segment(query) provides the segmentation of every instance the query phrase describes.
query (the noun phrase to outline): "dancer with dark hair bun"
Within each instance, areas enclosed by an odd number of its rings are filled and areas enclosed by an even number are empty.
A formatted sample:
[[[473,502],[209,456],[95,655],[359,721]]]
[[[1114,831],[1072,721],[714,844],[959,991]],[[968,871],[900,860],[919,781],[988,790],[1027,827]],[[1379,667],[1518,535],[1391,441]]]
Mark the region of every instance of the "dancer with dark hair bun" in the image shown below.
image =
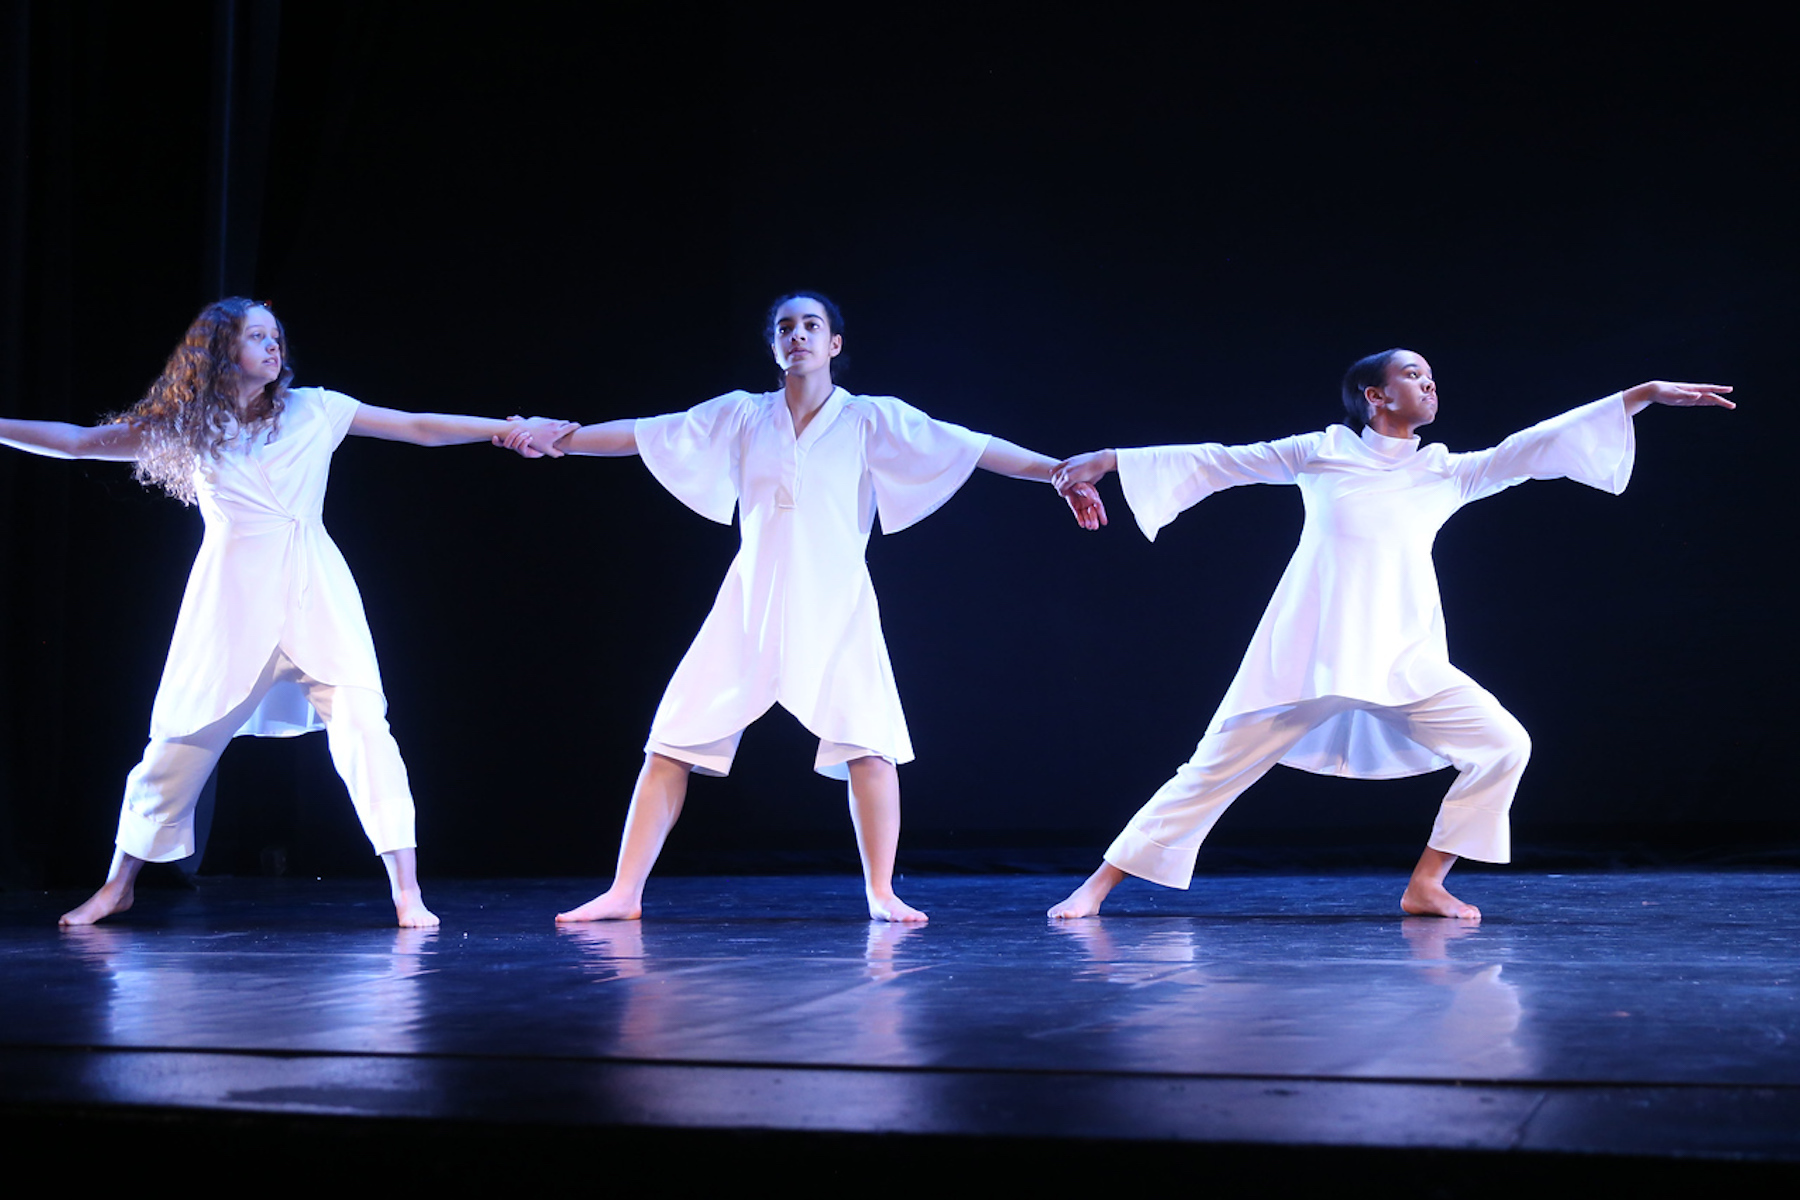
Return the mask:
[[[547,438],[572,427],[540,419],[522,424],[476,417],[411,413],[372,406],[323,388],[295,388],[284,328],[266,304],[231,297],[203,309],[142,401],[106,423],[87,428],[59,422],[0,419],[0,443],[45,456],[133,462],[138,479],[200,509],[206,529],[185,593],[152,714],[149,745],[127,780],[112,865],[100,890],[61,918],[62,925],[89,925],[133,906],[135,881],[144,862],[174,861],[194,853],[193,815],[196,798],[224,747],[235,735],[291,736],[322,728],[362,824],[386,868],[400,926],[433,926],[439,921],[423,902],[416,874],[413,802],[403,763],[385,720],[386,703],[361,599],[347,566],[320,520],[331,455],[347,433],[430,446],[484,441],[509,432],[535,432]]]
[[[815,771],[847,782],[870,919],[918,923],[927,917],[895,895],[892,876],[901,820],[897,766],[914,758],[863,554],[877,514],[884,533],[895,533],[930,515],[956,492],[977,466],[1014,478],[1048,482],[1056,460],[931,417],[892,397],[852,395],[834,384],[832,368],[843,347],[843,319],[828,298],[805,291],[784,297],[771,308],[765,331],[784,387],[762,395],[735,391],[678,414],[584,426],[553,445],[571,455],[640,456],[659,483],[700,514],[724,524],[737,512],[743,541],[710,613],[670,683],[654,719],[627,818],[613,882],[607,891],[556,919],[565,922],[639,918],[645,882],[684,803],[690,773],[725,775],[745,727],[779,702],[820,740]],[[1083,528],[1098,529],[1106,514],[1091,486],[1071,485],[1067,500]],[[521,430],[502,442],[515,448],[552,448]]]
[[[1509,806],[1530,751],[1527,733],[1499,702],[1449,661],[1431,548],[1439,528],[1460,507],[1529,479],[1567,477],[1617,495],[1627,484],[1635,457],[1631,418],[1649,404],[1734,407],[1722,385],[1656,382],[1642,384],[1514,434],[1492,450],[1457,454],[1421,444],[1416,432],[1438,415],[1438,390],[1429,364],[1417,353],[1397,348],[1358,361],[1345,375],[1343,395],[1349,426],[1250,446],[1194,445],[1092,452],[1059,464],[1054,479],[1059,488],[1094,484],[1114,469],[1141,529],[1149,539],[1184,510],[1223,488],[1252,483],[1298,484],[1307,512],[1301,538],[1232,683],[1193,755],[1129,822],[1093,875],[1048,914],[1059,919],[1091,916],[1127,874],[1179,889],[1189,887],[1200,843],[1232,801],[1278,762],[1312,772],[1368,779],[1404,777],[1454,765],[1458,772],[1400,902],[1404,913],[1478,920],[1481,912],[1448,892],[1444,880],[1459,856],[1497,863],[1510,860]]]

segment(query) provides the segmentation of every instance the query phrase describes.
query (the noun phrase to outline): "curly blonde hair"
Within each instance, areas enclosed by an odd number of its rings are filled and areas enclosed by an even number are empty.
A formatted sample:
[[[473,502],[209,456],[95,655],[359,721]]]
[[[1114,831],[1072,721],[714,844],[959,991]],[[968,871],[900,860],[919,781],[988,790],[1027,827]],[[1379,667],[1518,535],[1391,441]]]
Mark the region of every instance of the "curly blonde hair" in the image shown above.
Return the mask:
[[[216,458],[229,442],[277,430],[293,376],[285,329],[275,318],[282,356],[281,373],[240,411],[239,393],[242,374],[237,362],[246,316],[254,308],[272,309],[264,302],[232,296],[207,305],[192,322],[158,378],[138,403],[110,420],[135,426],[141,438],[133,476],[147,486],[159,487],[187,505],[196,502],[195,473],[204,460]]]

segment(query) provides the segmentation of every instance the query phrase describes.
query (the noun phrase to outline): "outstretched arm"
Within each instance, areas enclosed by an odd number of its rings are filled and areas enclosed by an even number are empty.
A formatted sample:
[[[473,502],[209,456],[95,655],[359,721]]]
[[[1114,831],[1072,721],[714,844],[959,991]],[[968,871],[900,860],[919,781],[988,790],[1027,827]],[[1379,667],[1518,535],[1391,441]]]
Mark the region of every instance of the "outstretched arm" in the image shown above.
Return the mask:
[[[1490,450],[1450,455],[1452,471],[1460,486],[1465,503],[1477,500],[1529,479],[1567,478],[1615,495],[1623,492],[1629,481],[1636,456],[1631,418],[1649,405],[1736,407],[1725,395],[1733,389],[1723,385],[1650,381],[1572,410],[1515,433]],[[1620,401],[1626,421],[1619,421],[1621,406],[1613,402]]]
[[[535,436],[531,424],[543,418],[525,419],[516,416],[509,418],[509,427],[504,436],[495,436],[492,443],[533,458],[535,452],[558,456],[565,454],[617,457],[637,455],[634,419],[621,419],[595,425],[582,426],[570,423]]]
[[[636,455],[638,451],[635,433],[636,420],[628,418],[596,424],[580,426],[556,443],[556,448],[564,453],[587,456],[619,457]]]
[[[977,463],[978,467],[1012,478],[1051,483],[1059,464],[1048,456],[1027,450],[999,437],[992,437]],[[1077,521],[1083,529],[1096,530],[1107,523],[1105,509],[1096,490],[1081,480],[1066,486],[1056,484],[1058,492],[1064,497]]]
[[[92,459],[112,461],[133,461],[142,443],[138,428],[128,423],[112,423],[96,426],[81,426],[60,422],[0,418],[0,444],[43,456],[66,459]]]
[[[1057,465],[1056,460],[1021,447],[1004,439],[990,435],[989,441],[977,464],[980,468],[1012,478],[1050,483],[1052,473]]]
[[[1650,381],[1626,390],[1622,393],[1627,415],[1634,416],[1651,404],[1678,406],[1715,406],[1735,409],[1735,404],[1725,396],[1733,390],[1730,386],[1709,384]]]
[[[433,447],[502,439],[509,434],[522,431],[528,438],[536,437],[539,445],[520,452],[531,458],[544,454],[554,457],[562,452],[552,446],[560,432],[575,428],[568,423],[541,417],[521,422],[460,415],[408,412],[361,403],[348,431],[352,434]]]
[[[1073,457],[1055,465],[1051,480],[1059,491],[1085,484],[1090,486],[1097,483],[1107,474],[1117,470],[1118,465],[1116,452],[1110,449],[1091,452]]]

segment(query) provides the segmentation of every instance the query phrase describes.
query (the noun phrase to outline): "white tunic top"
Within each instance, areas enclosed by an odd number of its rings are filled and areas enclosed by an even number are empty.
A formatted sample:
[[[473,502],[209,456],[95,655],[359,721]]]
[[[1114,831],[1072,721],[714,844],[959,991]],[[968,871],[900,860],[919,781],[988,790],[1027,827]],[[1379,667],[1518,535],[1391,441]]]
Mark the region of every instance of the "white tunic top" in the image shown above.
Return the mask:
[[[323,683],[382,691],[377,661],[359,593],[345,561],[321,523],[331,454],[345,437],[360,405],[353,398],[323,388],[292,389],[273,438],[267,431],[237,441],[196,471],[197,502],[205,523],[204,538],[190,575],[151,718],[151,738],[177,738],[215,722],[244,700],[278,646],[307,675]],[[273,688],[238,733],[289,737],[324,727],[295,684]]]
[[[1431,550],[1438,529],[1462,506],[1529,479],[1567,477],[1617,495],[1627,484],[1636,453],[1631,420],[1617,394],[1518,432],[1490,450],[1458,454],[1365,430],[1360,438],[1345,425],[1272,442],[1233,447],[1215,444],[1119,450],[1118,467],[1124,493],[1143,532],[1151,539],[1180,512],[1223,488],[1250,483],[1298,484],[1306,509],[1301,539],[1208,732],[1227,730],[1237,718],[1317,698],[1340,697],[1378,707],[1410,703],[1474,681],[1449,662],[1443,617]],[[1282,763],[1318,773],[1364,778],[1394,778],[1438,769],[1449,764],[1366,711],[1351,710],[1331,719],[1300,741]]]
[[[671,681],[653,722],[651,739],[673,746],[700,746],[736,734],[778,702],[823,740],[861,747],[903,763],[914,758],[863,554],[877,513],[884,533],[897,533],[934,512],[966,481],[986,448],[989,437],[931,417],[895,398],[852,395],[837,387],[798,438],[783,393],[731,392],[685,412],[641,419],[634,424],[638,453],[659,482],[689,507],[714,521],[728,524],[737,508],[742,542],[707,619]]]

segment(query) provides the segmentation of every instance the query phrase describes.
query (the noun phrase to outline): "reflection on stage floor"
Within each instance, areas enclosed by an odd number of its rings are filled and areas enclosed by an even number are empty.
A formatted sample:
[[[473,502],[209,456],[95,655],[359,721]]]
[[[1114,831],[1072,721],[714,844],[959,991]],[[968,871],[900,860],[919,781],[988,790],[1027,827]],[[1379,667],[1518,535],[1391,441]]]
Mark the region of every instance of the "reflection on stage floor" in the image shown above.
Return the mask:
[[[1397,875],[1200,877],[1186,894],[1128,882],[1100,918],[1056,923],[1042,914],[1074,881],[1041,876],[908,878],[902,893],[933,914],[926,927],[885,926],[860,919],[860,881],[841,877],[655,879],[643,921],[559,927],[550,918],[595,890],[588,881],[446,881],[427,887],[441,930],[397,931],[378,881],[202,880],[198,892],[143,892],[134,911],[91,930],[57,930],[53,920],[72,895],[1,896],[5,1105],[44,1111],[67,1105],[615,1126],[1689,1156],[1800,1163],[1800,965],[1791,930],[1800,876],[1790,872],[1491,873],[1461,874],[1458,888],[1488,914],[1480,925],[1399,915]]]

